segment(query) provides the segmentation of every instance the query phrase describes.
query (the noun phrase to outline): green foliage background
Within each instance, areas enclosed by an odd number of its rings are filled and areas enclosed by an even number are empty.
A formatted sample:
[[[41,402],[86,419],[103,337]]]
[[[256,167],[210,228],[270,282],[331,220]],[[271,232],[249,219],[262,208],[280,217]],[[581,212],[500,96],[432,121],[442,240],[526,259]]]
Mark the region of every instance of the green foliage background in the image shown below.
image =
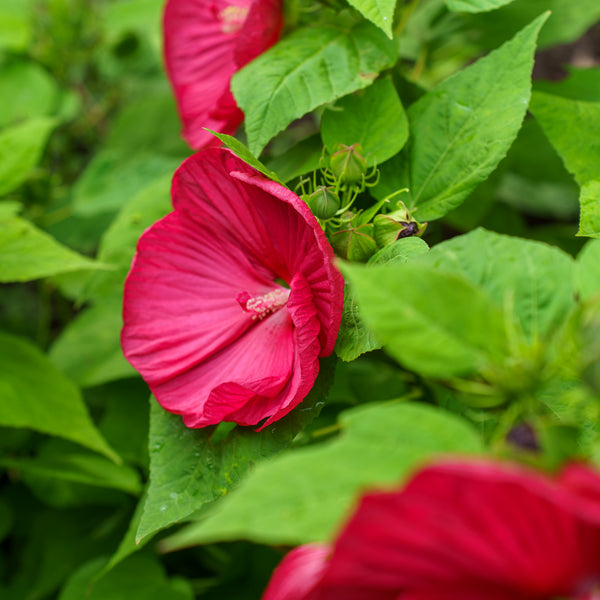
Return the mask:
[[[331,539],[364,489],[399,484],[421,465],[443,453],[508,457],[549,471],[576,457],[599,465],[600,321],[600,68],[570,66],[562,81],[531,80],[534,60],[541,71],[552,55],[540,51],[576,41],[600,20],[598,0],[362,0],[286,3],[287,31],[283,40],[233,77],[232,89],[247,118],[238,138],[220,137],[245,160],[293,188],[319,166],[324,146],[331,154],[339,144],[361,143],[369,166],[379,167],[378,182],[357,198],[358,221],[344,241],[372,235],[374,212],[389,213],[404,204],[414,218],[429,223],[423,239],[408,236],[380,249],[372,238],[364,261],[340,263],[347,282],[343,320],[334,357],[323,360],[317,385],[298,410],[260,432],[227,424],[193,431],[159,407],[120,351],[122,285],[141,232],[170,210],[170,177],[190,150],[179,137],[180,125],[162,65],[160,23],[163,0],[2,0],[0,13],[0,597],[4,600],[126,600],[213,598],[258,599],[282,553],[297,543]],[[523,428],[536,439],[534,451],[517,442]]]

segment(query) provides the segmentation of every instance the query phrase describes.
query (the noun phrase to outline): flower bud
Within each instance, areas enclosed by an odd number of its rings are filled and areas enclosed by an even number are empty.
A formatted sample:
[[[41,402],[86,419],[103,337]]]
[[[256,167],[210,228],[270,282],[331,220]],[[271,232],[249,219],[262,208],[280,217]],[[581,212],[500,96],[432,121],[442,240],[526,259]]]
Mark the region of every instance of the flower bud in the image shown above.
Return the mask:
[[[354,262],[366,262],[377,250],[377,246],[373,237],[373,224],[368,224],[362,225],[356,228],[348,223],[348,228],[333,233],[330,237],[330,241],[337,255]]]
[[[362,146],[358,143],[347,146],[340,143],[336,152],[331,155],[330,160],[330,168],[333,173],[341,183],[349,185],[360,184],[367,172],[367,164],[363,154]]]
[[[402,238],[412,236],[418,234],[420,227],[418,223],[414,221],[406,221],[393,219],[392,213],[388,215],[378,215],[373,219],[374,229],[374,238],[379,248],[382,248]]]
[[[323,219],[324,220],[332,218],[340,208],[340,200],[338,195],[330,188],[323,186],[319,186],[314,192],[307,196],[305,198],[313,214],[319,219]]]

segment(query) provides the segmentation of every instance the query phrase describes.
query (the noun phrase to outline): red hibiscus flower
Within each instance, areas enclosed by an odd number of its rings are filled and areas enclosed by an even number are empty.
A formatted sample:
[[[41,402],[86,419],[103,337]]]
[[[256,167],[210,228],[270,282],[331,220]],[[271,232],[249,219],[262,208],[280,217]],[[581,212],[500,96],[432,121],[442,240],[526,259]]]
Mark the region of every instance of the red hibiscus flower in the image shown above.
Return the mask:
[[[322,231],[306,204],[288,189],[262,176],[226,149],[209,148],[187,159],[173,176],[172,195],[174,211],[148,229],[140,239],[124,291],[122,344],[125,356],[144,378],[160,404],[169,411],[181,415],[187,427],[201,427],[226,421],[252,426],[267,418],[266,425],[284,416],[304,399],[314,383],[319,367],[318,357],[331,354],[341,319],[344,280],[332,264],[333,253]]]
[[[263,600],[552,600],[562,599],[599,600],[600,594],[600,476],[583,466],[570,466],[556,481],[528,469],[481,461],[469,463],[442,463],[422,470],[400,491],[369,494],[363,497],[356,512],[339,536],[327,560],[324,551],[317,555],[311,548],[302,547],[289,554],[276,570]],[[302,564],[302,572],[311,574],[308,587],[298,587],[295,594],[283,585],[282,579],[296,564]]]
[[[237,106],[230,90],[230,81],[233,74],[275,43],[283,26],[281,0],[168,0],[164,15],[164,53],[167,72],[174,90],[179,113],[184,126],[183,136],[192,147],[197,149],[218,144],[218,140],[202,128],[206,127],[222,133],[232,134],[243,120],[243,114]]]

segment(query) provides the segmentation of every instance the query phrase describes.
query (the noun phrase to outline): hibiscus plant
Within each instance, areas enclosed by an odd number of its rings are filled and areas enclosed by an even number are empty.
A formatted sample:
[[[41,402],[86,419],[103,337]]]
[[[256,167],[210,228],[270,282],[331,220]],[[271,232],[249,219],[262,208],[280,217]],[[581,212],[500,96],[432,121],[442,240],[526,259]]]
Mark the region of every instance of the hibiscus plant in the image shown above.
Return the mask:
[[[0,19],[0,599],[14,600],[600,600],[600,2],[596,0],[1,0]]]

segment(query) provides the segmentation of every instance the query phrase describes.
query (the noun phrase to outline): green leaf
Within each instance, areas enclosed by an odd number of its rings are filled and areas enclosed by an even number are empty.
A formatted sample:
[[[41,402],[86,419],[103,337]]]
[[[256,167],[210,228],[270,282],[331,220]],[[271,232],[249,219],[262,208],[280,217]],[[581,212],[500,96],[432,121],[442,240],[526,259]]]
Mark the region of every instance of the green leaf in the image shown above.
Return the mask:
[[[534,92],[541,92],[574,100],[593,102],[600,102],[600,68],[596,67],[580,68],[568,65],[564,65],[568,72],[568,76],[560,81],[551,81],[539,79],[534,82]]]
[[[149,422],[148,388],[141,378],[132,378],[97,387],[87,391],[86,398],[93,404],[100,404],[104,409],[98,425],[101,432],[109,443],[127,463],[138,466],[147,472],[148,464],[148,444]]]
[[[2,0],[0,7],[0,49],[5,49],[17,51],[26,49],[31,37],[32,29],[32,25],[31,0]]]
[[[587,242],[583,249],[579,254],[577,258],[577,289],[582,301],[587,301],[599,295],[600,295],[600,240],[593,240]]]
[[[143,513],[147,495],[143,495],[138,504],[132,517],[128,527],[117,549],[106,564],[99,574],[101,576],[105,575],[117,565],[121,563],[128,557],[140,550],[152,539],[152,535],[149,535],[139,542],[136,541],[136,533],[139,527]]]
[[[349,4],[359,11],[365,18],[369,20],[383,31],[387,35],[389,39],[393,38],[392,26],[395,8],[396,4],[396,0],[349,0]]]
[[[575,292],[575,264],[571,256],[557,248],[544,243],[498,234],[480,228],[465,235],[458,236],[433,247],[427,256],[418,261],[466,278],[473,284],[487,293],[497,306],[502,306],[506,315],[510,315],[519,322],[521,330],[529,341],[535,342],[550,337],[563,322],[574,306]]]
[[[80,313],[75,319],[71,321],[54,343],[49,353],[50,360],[71,379],[83,388],[137,375],[135,371],[123,356],[120,343],[120,333],[122,326],[122,307],[120,303],[106,302],[92,307]]]
[[[46,448],[36,458],[22,458],[0,457],[0,467],[20,472],[26,482],[29,477],[43,478],[47,480],[59,480],[99,487],[119,490],[134,495],[141,493],[141,485],[139,474],[133,468],[123,465],[118,465],[99,455],[68,446],[48,444]]]
[[[220,501],[207,518],[185,528],[163,542],[165,548],[171,550],[195,544],[242,538],[269,544],[296,544],[330,539],[355,505],[358,495],[368,489],[386,487],[399,484],[424,462],[436,455],[448,452],[479,453],[483,450],[478,434],[466,423],[455,416],[426,405],[398,402],[382,404],[372,403],[346,411],[340,415],[341,435],[327,442],[292,451],[257,466],[236,492]]]
[[[0,212],[0,283],[29,281],[62,273],[84,270],[106,268],[106,266],[87,258],[60,244],[46,233],[38,229],[27,221],[11,214],[15,212],[16,204],[8,202]]]
[[[341,325],[336,343],[335,350],[338,357],[347,362],[352,361],[362,354],[382,347],[373,334],[365,325],[360,315],[360,311],[353,294],[347,285],[344,296],[344,302]],[[369,264],[403,263],[420,254],[428,251],[428,245],[420,238],[410,237],[400,240],[380,250],[370,258]]]
[[[515,0],[445,0],[448,9],[454,12],[463,12],[476,13],[494,10],[510,3]]]
[[[600,178],[586,182],[581,189],[580,201],[581,211],[579,229],[577,235],[600,238]]]
[[[408,171],[405,178],[397,181],[397,188],[409,187],[411,198],[406,201],[408,207],[421,222],[439,218],[462,203],[477,185],[486,179],[506,154],[521,126],[530,96],[530,81],[537,34],[548,16],[546,12],[520,32],[511,40],[473,65],[457,73],[429,92],[408,109],[411,137],[408,147]]]
[[[319,134],[315,134],[302,140],[281,154],[273,158],[267,163],[269,168],[278,174],[282,181],[288,182],[296,177],[318,169],[323,152],[321,138]]]
[[[77,388],[53,366],[40,350],[28,342],[17,337],[0,333],[0,388],[2,400],[0,404],[0,425],[12,427],[24,427],[72,441],[103,454],[116,462],[121,462],[117,454],[110,448],[91,420],[86,407]]]
[[[0,66],[0,98],[2,98],[2,111],[0,115],[0,127],[4,126],[33,117],[51,115],[58,107],[60,92],[58,85],[42,67],[33,62],[13,60]]]
[[[176,577],[168,578],[164,568],[156,558],[149,555],[133,555],[102,577],[97,579],[104,566],[105,559],[99,558],[87,563],[73,574],[60,594],[57,600],[127,600],[193,600],[194,596],[191,586],[185,579]]]
[[[162,176],[171,175],[190,152],[179,136],[180,125],[171,91],[165,86],[151,86],[134,96],[113,122],[105,143],[89,164],[73,188],[73,207],[77,214],[90,216],[105,212],[113,212],[119,209],[151,182]],[[148,126],[153,123],[160,123],[160,127]]]
[[[97,154],[74,186],[74,210],[76,214],[88,216],[106,212],[117,211],[134,196],[147,186],[149,182],[166,175],[172,175],[181,162],[181,158],[139,151],[127,156],[120,150],[103,150]]]
[[[443,378],[474,373],[504,354],[506,343],[502,313],[483,291],[462,277],[442,272],[426,264],[417,263],[365,266],[346,264],[341,268],[355,296],[365,323],[390,354],[405,367],[428,377]]]
[[[573,174],[580,186],[592,179],[600,179],[600,139],[596,132],[600,130],[600,102],[587,102],[573,100],[540,92],[533,93],[530,109],[546,135],[563,160],[568,171]]]
[[[56,123],[54,119],[46,117],[36,117],[19,124],[4,128],[0,133],[0,195],[7,194],[22,184],[27,178],[30,172],[37,164],[50,134]]]
[[[180,417],[166,412],[156,402],[152,402],[149,446],[150,452],[150,482],[145,506],[136,538],[138,542],[147,536],[167,526],[186,518],[206,504],[219,498],[235,487],[240,479],[255,462],[272,455],[286,447],[297,433],[318,414],[331,381],[334,359],[321,360],[321,371],[314,388],[301,405],[284,418],[259,432],[252,427],[235,426],[232,430],[229,424],[222,424],[221,428],[211,427],[200,429],[190,429],[184,426]]]
[[[97,505],[92,508],[72,508],[68,510],[46,509],[39,505],[32,514],[23,512],[25,496],[15,496],[13,488],[13,496],[22,516],[28,515],[24,522],[27,526],[19,534],[25,536],[26,544],[19,556],[20,568],[11,579],[14,586],[12,590],[20,588],[21,593],[1,597],[16,600],[38,600],[51,597],[55,598],[59,588],[72,573],[85,562],[110,550],[114,545],[114,532],[106,524],[115,517]]]
[[[397,57],[395,46],[380,30],[365,21],[347,23],[341,16],[338,24],[309,27],[295,31],[237,73],[232,80],[232,90],[239,105],[246,115],[245,125],[250,151],[258,156],[268,141],[293,121],[317,107],[370,84],[381,70],[393,65]]]
[[[492,48],[503,42],[509,36],[523,27],[543,11],[551,11],[550,19],[540,34],[539,43],[539,49],[575,41],[600,19],[600,4],[595,0],[579,0],[575,1],[555,0],[517,0],[498,9],[491,15],[486,14],[472,15],[468,21],[471,30],[477,32],[479,44],[485,48]]]
[[[331,155],[340,143],[350,146],[354,143],[361,143],[368,165],[379,164],[394,156],[405,144],[408,137],[408,121],[398,95],[390,78],[386,77],[378,80],[370,86],[354,94],[346,96],[338,101],[333,108],[327,109],[323,114],[321,124],[321,133],[323,141]]]
[[[218,133],[209,129],[206,130],[217,137],[223,144],[234,152],[241,159],[267,177],[283,185],[285,184],[279,179],[277,174],[269,169],[255,157],[245,145],[234,137],[226,134]]]
[[[572,173],[581,187],[580,203],[581,209],[579,234],[594,237],[600,237],[600,140],[596,132],[600,130],[600,102],[587,102],[573,100],[540,92],[534,92],[530,109],[546,135],[562,159],[568,171]]]

